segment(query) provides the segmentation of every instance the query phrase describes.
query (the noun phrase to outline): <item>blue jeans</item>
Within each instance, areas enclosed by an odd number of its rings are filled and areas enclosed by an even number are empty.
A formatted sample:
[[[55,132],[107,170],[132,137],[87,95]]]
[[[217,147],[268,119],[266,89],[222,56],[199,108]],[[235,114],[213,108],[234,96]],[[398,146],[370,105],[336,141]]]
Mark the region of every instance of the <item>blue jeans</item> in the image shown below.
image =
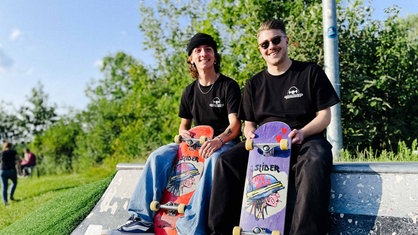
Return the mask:
[[[151,222],[155,214],[150,208],[150,203],[154,200],[159,201],[166,186],[171,173],[173,161],[176,156],[179,145],[174,143],[163,146],[152,152],[148,158],[129,203],[128,212],[132,215],[146,221]],[[188,205],[184,216],[179,218],[177,222],[177,229],[180,234],[205,234],[207,221],[208,207],[212,186],[212,181],[216,160],[221,153],[232,147],[235,143],[229,142],[224,145],[209,158],[205,159],[204,170],[198,185]]]
[[[3,202],[5,205],[8,201],[7,193],[8,189],[8,180],[10,179],[12,182],[12,184],[10,192],[10,198],[12,199],[17,186],[17,173],[16,169],[12,169],[8,170],[0,170],[1,181],[2,187],[2,196]]]

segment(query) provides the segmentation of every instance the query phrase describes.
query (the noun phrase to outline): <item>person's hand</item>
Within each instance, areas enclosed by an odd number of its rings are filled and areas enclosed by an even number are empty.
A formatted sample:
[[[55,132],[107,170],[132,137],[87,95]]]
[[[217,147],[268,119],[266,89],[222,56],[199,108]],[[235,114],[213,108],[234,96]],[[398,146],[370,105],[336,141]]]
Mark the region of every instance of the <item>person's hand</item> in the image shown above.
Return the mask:
[[[304,138],[304,132],[300,129],[301,130],[294,129],[289,133],[288,137],[292,139],[292,144],[301,144],[303,142]]]
[[[181,130],[178,132],[180,133],[178,134],[184,138],[192,138],[191,133],[187,130]]]
[[[256,136],[254,132],[254,130],[249,130],[251,131],[248,131],[244,133],[247,140],[248,139],[254,139]]]
[[[208,140],[204,142],[202,146],[200,147],[199,152],[200,155],[205,158],[209,158],[212,154],[222,147],[223,144],[221,140],[217,138],[209,140]]]

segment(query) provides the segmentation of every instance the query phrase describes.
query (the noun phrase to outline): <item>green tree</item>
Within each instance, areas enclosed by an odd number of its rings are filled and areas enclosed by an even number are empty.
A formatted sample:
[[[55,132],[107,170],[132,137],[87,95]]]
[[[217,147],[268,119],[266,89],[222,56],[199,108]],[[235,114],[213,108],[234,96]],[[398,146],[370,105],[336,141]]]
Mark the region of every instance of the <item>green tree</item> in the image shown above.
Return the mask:
[[[81,125],[77,118],[69,115],[68,116],[62,117],[56,122],[51,125],[46,131],[41,134],[37,135],[31,145],[32,151],[36,153],[37,157],[39,171],[45,174],[50,174],[68,172],[84,168],[78,162],[77,156],[75,154],[75,150],[77,147],[77,138],[81,135],[82,131]]]
[[[398,19],[400,24],[400,28],[401,26],[403,31],[404,30],[407,31],[408,35],[408,42],[410,42],[413,46],[417,46],[418,44],[418,14],[414,14],[416,15],[408,15],[407,18],[403,19]]]
[[[166,80],[159,79],[149,74],[146,68],[138,61],[123,52],[119,52],[114,56],[109,56],[104,59],[103,68],[104,78],[87,90],[92,101],[88,106],[88,110],[81,114],[83,126],[83,135],[79,139],[77,153],[85,166],[87,161],[91,164],[101,163],[105,158],[115,162],[127,159],[132,159],[136,157],[146,157],[149,151],[168,141],[167,134],[172,127],[171,115],[166,115],[173,111],[171,106],[172,98],[170,90]]]
[[[20,129],[18,125],[19,121],[16,115],[10,114],[10,106],[6,105],[3,101],[0,104],[0,140],[5,140],[10,141],[14,143],[20,140]]]
[[[386,149],[396,151],[399,140],[405,140],[409,145],[418,135],[417,117],[413,114],[417,111],[416,102],[418,95],[417,47],[408,41],[408,30],[402,26],[398,17],[398,10],[394,8],[388,9],[388,18],[383,22],[371,20],[372,8],[363,6],[361,1],[355,1],[352,6],[341,10],[339,19],[340,31],[340,60],[343,128],[345,148],[351,150],[371,148],[378,150]]]
[[[115,56],[106,56],[103,61],[102,71],[104,74],[104,78],[98,81],[98,84],[90,84],[86,92],[91,101],[86,110],[80,114],[80,120],[83,125],[83,133],[78,142],[77,154],[80,156],[80,160],[86,164],[90,161],[90,165],[101,163],[104,159],[112,156],[113,152],[112,145],[115,139],[120,135],[122,127],[126,117],[121,117],[121,111],[124,105],[124,100],[128,93],[132,92],[132,86],[133,82],[130,73],[131,68],[138,62],[135,59],[119,51]]]
[[[17,116],[19,120],[19,126],[22,130],[21,135],[21,142],[29,142],[37,135],[42,133],[47,130],[50,125],[56,121],[57,115],[55,111],[56,109],[56,105],[48,105],[48,95],[44,92],[42,84],[39,81],[36,87],[32,88],[31,93],[27,98],[27,102],[19,109]]]

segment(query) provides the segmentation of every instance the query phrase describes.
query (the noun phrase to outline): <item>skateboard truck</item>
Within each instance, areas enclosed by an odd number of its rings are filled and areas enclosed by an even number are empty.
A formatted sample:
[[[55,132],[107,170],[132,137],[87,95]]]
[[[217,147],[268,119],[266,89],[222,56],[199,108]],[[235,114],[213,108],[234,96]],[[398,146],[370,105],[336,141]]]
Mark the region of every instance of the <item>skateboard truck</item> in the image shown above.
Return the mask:
[[[209,139],[205,136],[201,136],[200,138],[185,138],[180,135],[176,135],[174,139],[174,142],[179,144],[180,143],[183,141],[184,142],[190,147],[196,148],[200,146]]]
[[[258,227],[254,227],[251,231],[242,231],[242,228],[238,226],[235,226],[233,230],[233,235],[258,235],[256,234],[265,235],[281,235],[280,231],[273,231],[269,232],[267,229]]]
[[[274,155],[274,148],[276,147],[280,147],[281,150],[288,150],[288,141],[287,139],[283,139],[278,143],[254,143],[254,140],[252,139],[247,139],[245,145],[246,149],[249,151],[253,149],[256,147],[260,148],[263,152],[263,155],[267,155],[272,156]]]
[[[153,211],[157,211],[160,209],[165,209],[169,215],[175,216],[176,215],[179,213],[183,214],[185,211],[186,204],[178,204],[171,202],[161,205],[158,201],[152,201],[150,205],[150,209]]]

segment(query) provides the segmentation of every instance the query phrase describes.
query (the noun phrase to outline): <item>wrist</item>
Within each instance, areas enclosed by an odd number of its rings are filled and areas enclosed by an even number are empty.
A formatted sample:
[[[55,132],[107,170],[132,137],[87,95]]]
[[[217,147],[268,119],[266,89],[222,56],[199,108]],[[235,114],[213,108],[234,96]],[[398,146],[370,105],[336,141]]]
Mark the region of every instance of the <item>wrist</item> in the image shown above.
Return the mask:
[[[222,138],[223,137],[217,136],[216,139],[218,139],[222,144],[223,146],[225,143]]]

